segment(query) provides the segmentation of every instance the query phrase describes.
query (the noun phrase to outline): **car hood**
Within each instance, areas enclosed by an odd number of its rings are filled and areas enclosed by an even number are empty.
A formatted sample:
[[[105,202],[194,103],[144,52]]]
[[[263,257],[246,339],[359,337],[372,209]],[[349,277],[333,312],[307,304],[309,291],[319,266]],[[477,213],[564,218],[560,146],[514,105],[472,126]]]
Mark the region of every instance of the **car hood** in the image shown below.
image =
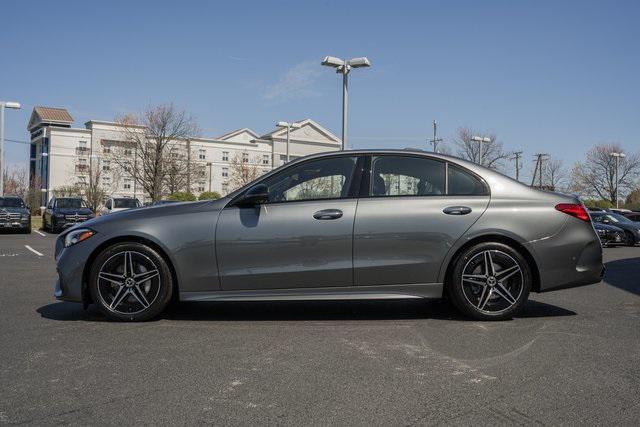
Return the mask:
[[[79,215],[91,215],[92,213],[91,209],[85,208],[74,209],[72,208],[59,208],[54,211],[55,214],[72,215],[78,214]]]
[[[104,227],[109,227],[115,225],[119,222],[142,221],[150,221],[156,218],[178,215],[207,210],[211,210],[222,209],[229,201],[228,197],[216,200],[211,200],[196,202],[186,202],[151,206],[129,209],[113,212],[111,214],[99,216],[81,224],[82,227],[91,227],[98,230]]]
[[[10,213],[28,213],[28,211],[26,208],[16,207],[0,207],[0,214],[5,213],[3,212]]]

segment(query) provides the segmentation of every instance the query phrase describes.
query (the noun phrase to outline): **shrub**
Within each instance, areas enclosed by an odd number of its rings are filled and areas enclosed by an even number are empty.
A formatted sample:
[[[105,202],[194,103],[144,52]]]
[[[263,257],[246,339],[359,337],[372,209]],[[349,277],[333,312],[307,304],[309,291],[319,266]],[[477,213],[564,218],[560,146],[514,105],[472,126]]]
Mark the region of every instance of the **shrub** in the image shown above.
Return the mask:
[[[613,207],[613,205],[609,200],[599,199],[601,200],[587,199],[583,201],[585,202],[584,203],[587,208],[604,208],[604,209]]]
[[[177,192],[171,194],[167,196],[167,200],[180,201],[196,201],[197,199],[195,195],[189,192]]]
[[[202,192],[199,197],[198,200],[215,200],[221,198],[221,196],[218,192],[212,191],[214,192],[205,191],[207,192]]]

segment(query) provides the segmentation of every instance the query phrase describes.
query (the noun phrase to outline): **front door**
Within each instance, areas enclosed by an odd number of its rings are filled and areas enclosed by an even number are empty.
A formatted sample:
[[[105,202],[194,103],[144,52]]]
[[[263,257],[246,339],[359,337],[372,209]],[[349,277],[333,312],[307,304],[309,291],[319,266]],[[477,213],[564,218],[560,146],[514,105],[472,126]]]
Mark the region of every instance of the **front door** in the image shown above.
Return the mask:
[[[438,159],[431,159],[423,156],[381,155],[372,157],[368,197],[359,200],[354,231],[354,276],[356,285],[377,285],[437,283],[439,271],[446,254],[453,245],[485,211],[489,201],[489,195],[486,184],[469,172]]]
[[[216,229],[216,249],[222,290],[253,290],[319,287],[349,286],[353,285],[353,227],[357,203],[355,192],[358,157],[342,155],[295,164],[260,182],[268,187],[269,202],[252,207],[230,206],[225,208],[220,215]]]

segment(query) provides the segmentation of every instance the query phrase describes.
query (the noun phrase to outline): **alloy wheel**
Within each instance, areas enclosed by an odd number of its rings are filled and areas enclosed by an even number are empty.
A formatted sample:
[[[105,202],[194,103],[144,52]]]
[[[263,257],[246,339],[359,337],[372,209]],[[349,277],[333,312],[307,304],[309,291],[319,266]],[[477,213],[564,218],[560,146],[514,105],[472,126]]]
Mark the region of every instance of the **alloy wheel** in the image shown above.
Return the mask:
[[[524,285],[524,279],[521,267],[515,259],[503,251],[493,249],[480,252],[471,258],[465,265],[461,279],[461,285],[464,296],[471,305],[481,312],[494,315],[504,312],[516,304],[523,291]]]
[[[108,310],[116,313],[128,315],[139,313],[145,310],[152,305],[160,293],[161,283],[160,271],[156,265],[148,256],[136,251],[124,251],[113,255],[104,262],[99,271],[97,279],[97,288],[99,296]]]

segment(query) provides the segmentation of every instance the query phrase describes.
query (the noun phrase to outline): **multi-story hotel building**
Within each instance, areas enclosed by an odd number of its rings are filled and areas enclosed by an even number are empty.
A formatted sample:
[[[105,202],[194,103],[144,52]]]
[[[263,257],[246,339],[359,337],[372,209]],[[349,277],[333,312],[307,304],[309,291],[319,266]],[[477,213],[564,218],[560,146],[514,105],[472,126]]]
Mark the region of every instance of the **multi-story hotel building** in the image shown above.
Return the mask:
[[[114,122],[91,120],[85,123],[84,128],[73,127],[73,119],[67,110],[61,108],[37,107],[33,110],[27,129],[31,134],[30,174],[33,183],[41,187],[43,206],[58,188],[86,184],[94,167],[100,170],[100,184],[108,195],[114,197],[135,197],[146,202],[146,195],[132,177],[122,176],[111,157],[113,147],[121,145],[126,140],[122,126]],[[205,191],[216,191],[223,195],[234,189],[230,186],[233,159],[239,159],[257,168],[259,175],[286,162],[286,129],[281,127],[262,135],[247,128],[242,128],[214,138],[193,138],[189,140],[191,159],[200,166],[200,172],[191,179],[191,190],[196,195]],[[296,122],[300,127],[290,129],[290,159],[310,154],[341,149],[340,139],[310,118]]]

